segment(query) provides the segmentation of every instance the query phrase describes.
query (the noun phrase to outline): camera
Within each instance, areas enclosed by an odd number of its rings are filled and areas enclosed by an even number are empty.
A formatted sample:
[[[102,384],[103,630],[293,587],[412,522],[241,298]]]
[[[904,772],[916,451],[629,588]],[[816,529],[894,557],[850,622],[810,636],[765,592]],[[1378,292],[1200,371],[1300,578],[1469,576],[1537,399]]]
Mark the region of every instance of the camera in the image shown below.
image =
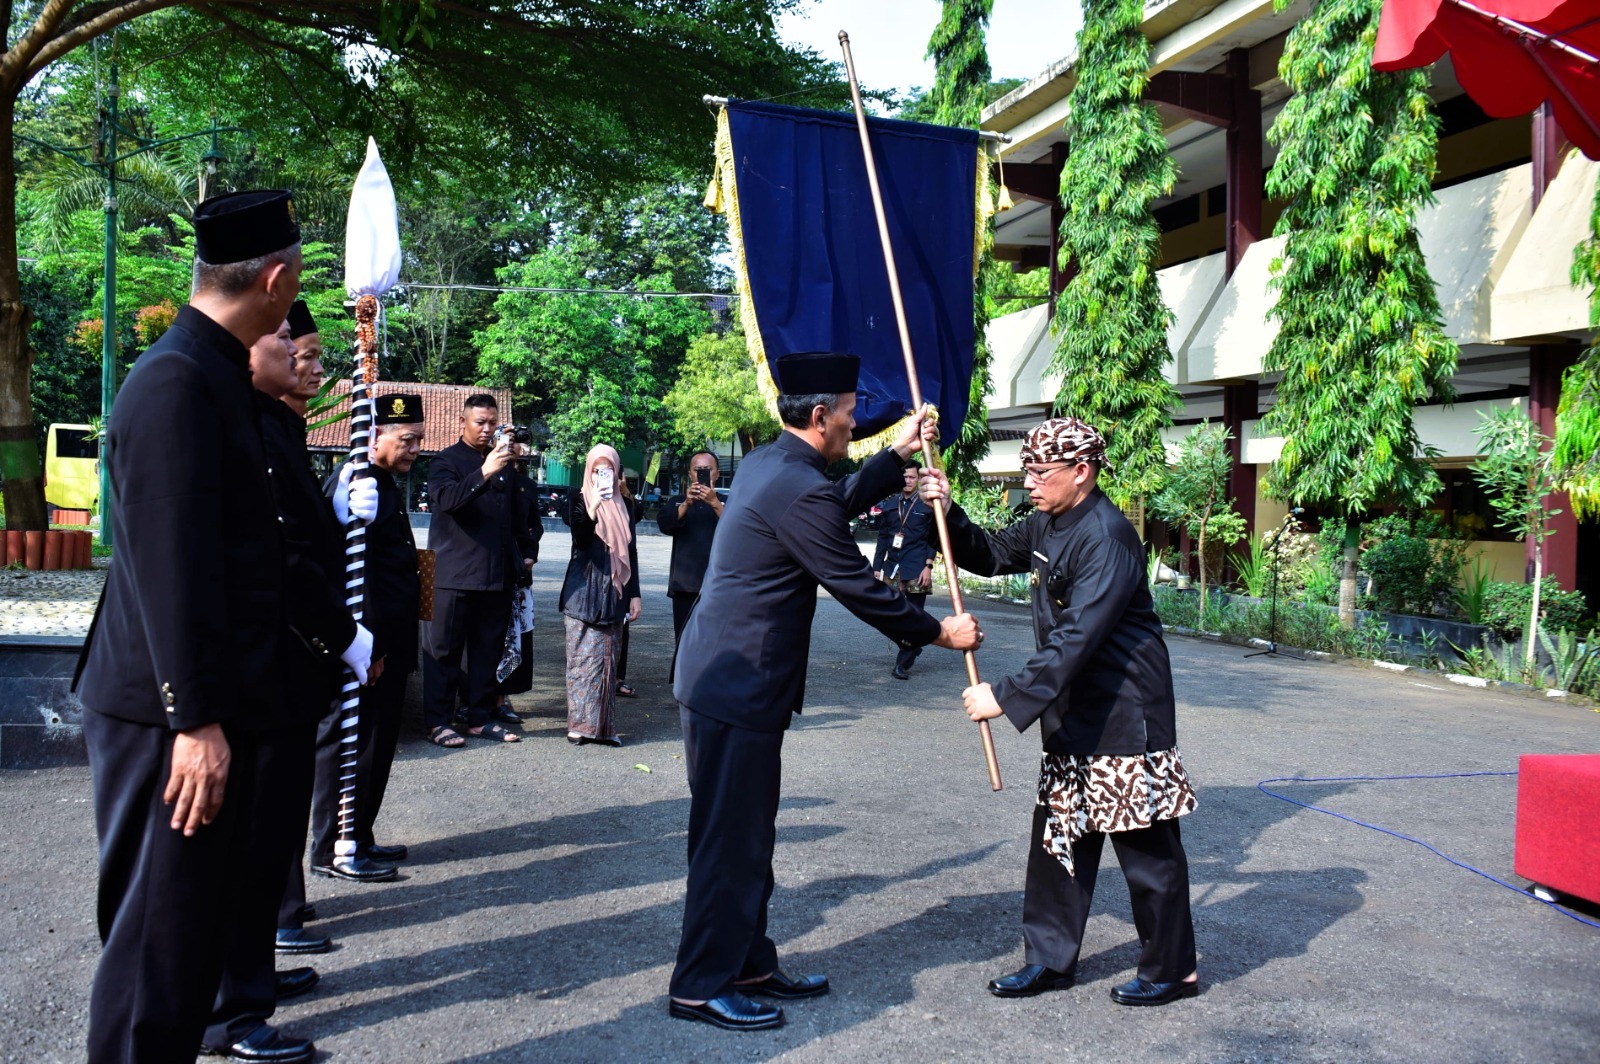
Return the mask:
[[[531,432],[529,428],[510,424],[502,424],[495,429],[494,438],[497,447],[503,439],[509,438],[511,442],[526,446],[531,444]]]

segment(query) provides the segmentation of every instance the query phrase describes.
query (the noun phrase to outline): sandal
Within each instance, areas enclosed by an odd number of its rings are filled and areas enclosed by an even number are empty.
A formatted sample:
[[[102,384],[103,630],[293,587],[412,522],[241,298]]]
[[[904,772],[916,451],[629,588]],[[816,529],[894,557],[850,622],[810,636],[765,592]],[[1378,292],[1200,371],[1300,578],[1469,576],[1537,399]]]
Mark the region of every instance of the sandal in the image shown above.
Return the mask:
[[[621,697],[637,697],[637,690],[624,681],[616,683],[616,694]]]
[[[466,740],[448,726],[437,726],[430,730],[427,736],[428,741],[441,748],[452,749],[460,748],[466,744]]]
[[[469,735],[476,738],[480,738],[501,743],[515,743],[521,741],[521,737],[515,733],[509,731],[497,723],[491,723],[483,726],[478,732],[469,731]]]

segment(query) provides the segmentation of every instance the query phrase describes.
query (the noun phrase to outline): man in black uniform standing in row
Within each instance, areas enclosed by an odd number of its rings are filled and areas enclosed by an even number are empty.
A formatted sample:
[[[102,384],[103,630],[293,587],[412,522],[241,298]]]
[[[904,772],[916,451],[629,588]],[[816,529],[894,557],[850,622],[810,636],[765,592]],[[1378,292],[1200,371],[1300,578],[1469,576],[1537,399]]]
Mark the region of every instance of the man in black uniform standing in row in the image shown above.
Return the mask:
[[[373,638],[346,607],[340,578],[342,530],[309,467],[303,419],[281,400],[298,386],[288,321],[275,333],[260,338],[250,349],[249,362],[268,475],[284,550],[284,621],[278,642],[282,682],[282,725],[260,735],[258,764],[262,779],[269,782],[237,816],[246,819],[257,847],[278,854],[274,873],[236,886],[231,902],[234,912],[218,996],[202,1042],[207,1052],[240,1061],[296,1064],[313,1059],[314,1045],[308,1040],[285,1035],[268,1024],[279,999],[310,990],[319,976],[307,966],[276,974],[274,966],[274,932],[287,881],[298,878],[311,797],[314,739],[319,722],[331,714],[341,674],[341,659],[330,648],[355,646],[360,652],[347,655],[363,681]]]
[[[819,583],[844,607],[903,646],[935,644],[958,651],[978,646],[983,637],[970,613],[937,621],[876,580],[849,532],[849,515],[893,489],[929,421],[920,413],[896,442],[865,463],[859,473],[836,485],[824,477],[825,466],[845,456],[853,431],[859,358],[832,354],[786,357],[777,364],[783,435],[745,458],[719,526],[699,603],[686,626],[674,692],[679,702],[691,793],[685,911],[669,1007],[670,1015],[739,1031],[781,1026],[784,1012],[747,995],[792,999],[827,993],[824,976],[790,977],[780,969],[775,945],[766,933],[784,731],[802,707],[812,621]]]
[[[419,456],[425,428],[421,396],[413,394],[391,394],[377,398],[368,479],[376,488],[376,513],[366,529],[364,621],[374,632],[374,659],[382,665],[372,683],[361,690],[354,803],[354,836],[358,849],[354,860],[335,858],[340,796],[340,730],[336,714],[319,728],[310,863],[317,872],[360,881],[393,878],[392,864],[407,859],[407,846],[376,844],[374,830],[398,744],[407,680],[417,665],[420,586],[415,542],[403,493],[395,478],[407,474]],[[326,490],[333,496],[348,479],[346,463],[327,479]]]
[[[192,1060],[216,996],[233,923],[232,898],[241,885],[278,874],[281,862],[251,835],[247,814],[265,784],[257,768],[261,734],[285,724],[278,650],[284,623],[284,552],[248,369],[248,346],[279,327],[299,290],[300,238],[288,193],[257,191],[213,197],[195,209],[195,292],[167,332],[138,359],[122,387],[107,427],[106,459],[116,491],[107,515],[118,546],[86,645],[80,686],[100,845],[99,924],[104,948],[91,993],[88,1044],[90,1062]]]

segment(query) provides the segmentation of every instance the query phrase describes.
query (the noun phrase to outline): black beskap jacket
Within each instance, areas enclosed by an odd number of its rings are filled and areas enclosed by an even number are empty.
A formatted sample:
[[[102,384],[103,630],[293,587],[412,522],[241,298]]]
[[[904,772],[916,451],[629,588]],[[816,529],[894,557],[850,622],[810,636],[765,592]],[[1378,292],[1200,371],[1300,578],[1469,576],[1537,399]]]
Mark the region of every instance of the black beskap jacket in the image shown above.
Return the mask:
[[[536,548],[528,532],[526,515],[531,504],[521,498],[529,490],[527,477],[519,477],[510,463],[486,482],[480,471],[486,455],[459,441],[432,458],[429,469],[428,494],[432,506],[429,545],[435,552],[435,586],[442,589],[494,591],[511,590],[525,571],[522,558],[536,558]]]
[[[952,506],[948,521],[956,561],[962,568],[984,575],[1029,571],[1037,650],[1020,672],[993,683],[994,698],[1020,732],[1039,720],[1045,750],[1056,754],[1127,755],[1170,749],[1176,745],[1174,696],[1169,658],[1150,592],[1142,545],[1130,522],[1098,488],[1078,506],[1055,518],[1037,511],[1015,526],[990,534],[972,524],[958,506]]]
[[[717,530],[699,600],[682,635],[673,690],[679,702],[708,717],[755,731],[783,731],[803,705],[807,661],[818,587],[825,587],[840,604],[902,646],[922,646],[939,638],[940,623],[876,579],[850,534],[848,521],[865,499],[882,497],[901,479],[901,464],[889,448],[868,460],[859,472],[834,485],[825,478],[823,457],[799,436],[785,431],[775,443],[754,450],[742,463]]]

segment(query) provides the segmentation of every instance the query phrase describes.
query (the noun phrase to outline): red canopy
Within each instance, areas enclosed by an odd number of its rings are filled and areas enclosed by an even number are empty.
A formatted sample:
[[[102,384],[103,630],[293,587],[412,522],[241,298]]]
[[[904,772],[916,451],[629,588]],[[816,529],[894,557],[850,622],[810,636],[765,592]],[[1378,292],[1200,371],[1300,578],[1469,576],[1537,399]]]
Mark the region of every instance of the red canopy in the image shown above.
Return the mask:
[[[1394,71],[1429,65],[1450,51],[1458,82],[1488,115],[1504,118],[1528,113],[1547,101],[1568,138],[1590,158],[1600,159],[1600,11],[1595,0],[1384,0],[1373,63],[1376,70]]]

